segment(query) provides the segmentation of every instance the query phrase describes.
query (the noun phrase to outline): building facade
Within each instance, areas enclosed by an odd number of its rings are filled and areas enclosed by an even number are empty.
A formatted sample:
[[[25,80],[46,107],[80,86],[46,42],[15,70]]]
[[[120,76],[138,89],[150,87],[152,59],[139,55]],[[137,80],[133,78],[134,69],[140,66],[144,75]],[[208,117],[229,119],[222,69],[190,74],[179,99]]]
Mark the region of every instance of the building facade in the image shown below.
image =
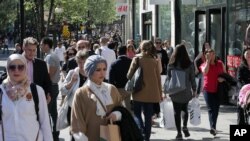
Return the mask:
[[[201,51],[202,45],[205,41],[209,42],[216,53],[225,63],[227,66],[228,72],[233,76],[235,76],[236,69],[240,62],[240,55],[243,50],[246,30],[250,23],[250,0],[128,0],[130,13],[125,16],[126,24],[126,28],[125,33],[126,39],[132,38],[138,43],[142,40],[154,40],[155,37],[159,37],[163,40],[170,40],[172,46],[185,41],[190,49],[194,52],[191,58],[192,59]]]

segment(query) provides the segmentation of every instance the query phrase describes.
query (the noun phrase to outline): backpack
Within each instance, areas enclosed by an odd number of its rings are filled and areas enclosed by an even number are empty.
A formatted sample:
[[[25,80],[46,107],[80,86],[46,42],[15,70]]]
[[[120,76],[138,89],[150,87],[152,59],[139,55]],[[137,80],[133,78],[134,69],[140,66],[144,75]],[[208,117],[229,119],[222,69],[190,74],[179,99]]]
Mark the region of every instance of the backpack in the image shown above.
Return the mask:
[[[0,84],[2,84],[3,80],[7,78],[7,74],[8,73],[4,72],[0,75]]]
[[[35,106],[35,109],[37,117],[37,121],[39,122],[39,112],[38,114],[39,110],[39,101],[38,94],[37,90],[36,85],[35,83],[31,83],[30,85],[31,91],[33,98]],[[0,121],[2,121],[2,93],[3,95],[2,89],[0,89]]]

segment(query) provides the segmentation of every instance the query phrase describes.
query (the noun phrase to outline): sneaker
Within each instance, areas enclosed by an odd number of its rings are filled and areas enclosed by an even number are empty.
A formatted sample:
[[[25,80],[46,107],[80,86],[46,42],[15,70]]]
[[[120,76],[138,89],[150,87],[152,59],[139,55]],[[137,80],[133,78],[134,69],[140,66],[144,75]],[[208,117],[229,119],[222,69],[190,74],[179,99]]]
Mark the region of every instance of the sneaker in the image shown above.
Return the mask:
[[[217,132],[216,130],[212,128],[210,131],[210,135],[211,134],[214,136],[216,136]]]
[[[183,132],[185,136],[185,137],[189,137],[190,135],[190,134],[187,127],[183,127]]]
[[[183,138],[182,139],[182,134],[180,133],[178,133],[176,137],[176,140],[182,140]]]

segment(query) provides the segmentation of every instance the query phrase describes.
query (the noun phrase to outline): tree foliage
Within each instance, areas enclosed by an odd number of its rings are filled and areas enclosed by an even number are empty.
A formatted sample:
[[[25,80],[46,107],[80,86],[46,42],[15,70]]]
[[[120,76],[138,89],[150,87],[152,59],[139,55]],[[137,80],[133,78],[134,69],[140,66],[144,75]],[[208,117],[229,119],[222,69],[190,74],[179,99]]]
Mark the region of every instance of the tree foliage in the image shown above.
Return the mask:
[[[59,14],[57,14],[61,20],[66,20],[73,23],[76,22],[85,22],[90,19],[96,24],[101,23],[109,23],[116,19],[115,12],[115,0],[56,0],[55,5],[56,6],[63,8],[63,13]]]
[[[0,2],[0,18],[1,16],[0,25],[0,30],[7,30],[7,28],[11,25],[13,25],[15,20],[16,20],[17,16],[17,10],[16,12],[17,4],[17,0],[4,0]]]

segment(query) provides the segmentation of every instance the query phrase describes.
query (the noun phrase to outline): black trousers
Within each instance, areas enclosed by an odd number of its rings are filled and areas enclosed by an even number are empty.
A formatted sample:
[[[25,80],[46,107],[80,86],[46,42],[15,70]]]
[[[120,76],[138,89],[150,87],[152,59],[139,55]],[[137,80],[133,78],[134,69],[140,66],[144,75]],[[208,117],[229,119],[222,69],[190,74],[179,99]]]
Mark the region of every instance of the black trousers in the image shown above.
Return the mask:
[[[189,113],[188,115],[188,103],[179,103],[173,102],[174,112],[175,122],[178,134],[179,133],[181,133],[181,117],[183,120],[183,127],[187,127],[188,117]],[[182,112],[184,113],[181,113]]]
[[[57,98],[59,91],[58,85],[54,84],[52,84],[51,89],[51,100],[48,106],[49,112],[52,118],[53,125],[52,130],[53,137],[54,141],[59,141],[59,131],[56,131],[57,115],[58,117],[57,106]]]

